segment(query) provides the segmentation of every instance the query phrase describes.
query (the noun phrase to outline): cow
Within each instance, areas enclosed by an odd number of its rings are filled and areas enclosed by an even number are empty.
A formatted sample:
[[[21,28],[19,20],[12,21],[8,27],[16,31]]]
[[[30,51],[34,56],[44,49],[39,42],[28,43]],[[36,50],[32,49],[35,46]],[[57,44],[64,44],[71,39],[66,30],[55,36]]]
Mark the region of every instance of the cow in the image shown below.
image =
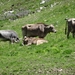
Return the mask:
[[[69,40],[69,35],[71,31],[72,34],[74,39],[75,29],[75,18],[71,18],[67,19],[66,17],[65,21],[66,20],[65,33],[65,35],[67,31],[67,37]]]
[[[23,38],[25,37],[23,36],[34,37],[38,36],[40,38],[44,38],[48,33],[52,32],[56,33],[56,31],[55,27],[51,24],[52,25],[47,25],[43,23],[39,23],[35,24],[29,24],[22,26],[22,30]]]
[[[0,30],[0,39],[4,41],[8,41],[12,44],[20,41],[18,36],[16,32],[12,30]]]
[[[42,38],[30,37],[25,36],[23,40],[23,44],[21,45],[25,45],[28,46],[33,44],[38,45],[45,43],[48,43],[48,41]]]

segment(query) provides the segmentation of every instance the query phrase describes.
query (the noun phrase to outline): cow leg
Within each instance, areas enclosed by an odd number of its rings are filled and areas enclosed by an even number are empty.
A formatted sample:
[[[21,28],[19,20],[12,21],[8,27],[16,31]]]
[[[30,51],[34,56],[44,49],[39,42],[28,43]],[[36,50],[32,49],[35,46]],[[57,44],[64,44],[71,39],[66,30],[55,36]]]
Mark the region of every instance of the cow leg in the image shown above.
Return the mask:
[[[67,37],[69,40],[69,36],[70,32],[67,32]]]
[[[9,43],[11,44],[15,43],[13,41],[9,40]]]
[[[22,33],[24,39],[24,35],[25,37],[27,34],[27,30],[26,26],[23,30],[22,28]]]
[[[69,35],[71,31],[71,28],[69,24],[68,26],[67,37],[69,40]]]
[[[42,32],[39,32],[42,34],[39,34],[39,38],[44,38],[45,36],[46,35]]]
[[[11,45],[12,44],[15,42],[14,38],[11,38],[10,41]]]

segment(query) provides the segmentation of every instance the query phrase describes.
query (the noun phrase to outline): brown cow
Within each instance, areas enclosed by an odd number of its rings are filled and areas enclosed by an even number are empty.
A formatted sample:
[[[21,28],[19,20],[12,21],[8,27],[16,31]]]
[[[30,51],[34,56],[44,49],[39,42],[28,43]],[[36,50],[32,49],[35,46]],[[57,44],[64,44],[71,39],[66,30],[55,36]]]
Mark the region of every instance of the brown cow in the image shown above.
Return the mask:
[[[23,38],[25,37],[23,36],[34,37],[39,36],[39,38],[44,38],[48,33],[52,32],[56,33],[56,31],[53,25],[51,24],[52,25],[47,25],[43,23],[38,23],[36,24],[28,24],[24,26],[22,26],[22,30]]]
[[[69,38],[70,31],[73,35],[73,39],[74,38],[75,30],[75,18],[71,18],[69,19],[65,19],[66,21],[65,33],[66,35],[66,29],[67,31],[67,38]]]
[[[25,36],[23,40],[23,45],[27,45],[27,46],[32,44],[39,45],[44,43],[48,43],[48,41],[43,39],[44,38],[40,38],[30,37]]]

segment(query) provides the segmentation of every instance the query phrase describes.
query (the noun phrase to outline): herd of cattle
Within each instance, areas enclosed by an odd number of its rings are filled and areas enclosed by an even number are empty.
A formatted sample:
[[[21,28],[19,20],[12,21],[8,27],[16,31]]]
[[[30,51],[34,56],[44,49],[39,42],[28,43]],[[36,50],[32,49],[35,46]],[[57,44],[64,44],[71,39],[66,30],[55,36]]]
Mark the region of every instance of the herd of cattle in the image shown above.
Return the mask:
[[[45,43],[49,42],[43,38],[49,33],[52,32],[56,33],[56,31],[55,27],[51,24],[52,25],[47,25],[43,23],[38,23],[36,24],[29,24],[22,26],[22,33],[23,37],[22,41],[23,41],[22,45],[29,45],[33,44],[37,45]],[[13,43],[20,42],[20,40],[16,32],[12,30],[0,30],[0,39],[6,41],[8,41],[13,44]],[[71,18],[69,19],[64,19],[66,20],[65,33],[66,34],[67,32],[67,38],[69,38],[70,31],[73,35],[73,39],[74,38],[75,30],[75,18]]]

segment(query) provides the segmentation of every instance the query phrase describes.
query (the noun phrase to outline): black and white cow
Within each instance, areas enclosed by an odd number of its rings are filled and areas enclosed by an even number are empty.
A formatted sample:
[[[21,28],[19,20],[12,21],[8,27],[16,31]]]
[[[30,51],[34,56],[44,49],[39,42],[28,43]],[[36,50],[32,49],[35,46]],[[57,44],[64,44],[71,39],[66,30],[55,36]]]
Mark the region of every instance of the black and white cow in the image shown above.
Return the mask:
[[[70,31],[72,34],[74,39],[75,31],[75,18],[68,18],[70,19],[65,19],[66,21],[65,34],[67,34],[67,38],[69,38]]]

